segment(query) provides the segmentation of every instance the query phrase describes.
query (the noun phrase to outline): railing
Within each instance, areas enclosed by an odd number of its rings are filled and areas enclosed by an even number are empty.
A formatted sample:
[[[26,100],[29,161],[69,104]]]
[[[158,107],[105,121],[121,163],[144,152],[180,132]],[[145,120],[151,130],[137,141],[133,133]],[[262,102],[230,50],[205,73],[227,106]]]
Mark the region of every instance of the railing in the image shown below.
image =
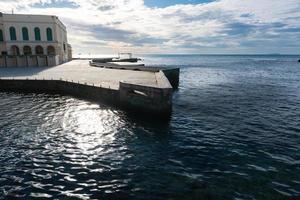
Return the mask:
[[[75,81],[71,79],[55,78],[44,78],[46,77],[36,78],[37,77],[32,78],[26,77],[27,78],[10,77],[4,77],[6,78],[0,77],[0,80],[8,80],[25,81],[25,80],[32,81],[59,81],[69,83],[74,83],[74,84],[90,86],[101,88],[112,89],[108,84],[108,87],[105,87],[105,84],[103,83],[98,84],[85,82],[79,81]]]

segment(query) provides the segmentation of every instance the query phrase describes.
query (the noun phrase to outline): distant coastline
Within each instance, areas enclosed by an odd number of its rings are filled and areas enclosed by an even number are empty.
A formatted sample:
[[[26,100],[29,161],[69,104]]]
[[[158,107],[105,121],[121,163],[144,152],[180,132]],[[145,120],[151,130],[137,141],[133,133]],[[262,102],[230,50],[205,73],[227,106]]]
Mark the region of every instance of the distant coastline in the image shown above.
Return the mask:
[[[164,57],[169,56],[167,57],[186,56],[299,56],[300,58],[300,54],[281,54],[277,53],[269,54],[203,54],[191,53],[192,54],[185,53],[154,53],[136,53],[135,55],[139,57],[148,56],[153,56]],[[75,54],[74,56],[75,60],[77,58],[99,58],[112,57],[117,55],[115,54]]]

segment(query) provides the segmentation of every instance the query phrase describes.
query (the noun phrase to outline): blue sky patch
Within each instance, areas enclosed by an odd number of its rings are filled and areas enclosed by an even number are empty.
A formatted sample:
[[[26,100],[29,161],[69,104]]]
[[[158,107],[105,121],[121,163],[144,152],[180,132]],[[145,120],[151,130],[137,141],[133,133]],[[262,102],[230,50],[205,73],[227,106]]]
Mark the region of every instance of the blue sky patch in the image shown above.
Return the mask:
[[[77,8],[80,7],[73,2],[71,2],[67,0],[58,1],[54,1],[52,0],[51,3],[38,3],[33,5],[34,8],[61,8],[65,7],[70,8]]]
[[[156,7],[161,8],[170,6],[178,4],[197,4],[213,2],[215,0],[144,0],[145,5],[151,7]]]

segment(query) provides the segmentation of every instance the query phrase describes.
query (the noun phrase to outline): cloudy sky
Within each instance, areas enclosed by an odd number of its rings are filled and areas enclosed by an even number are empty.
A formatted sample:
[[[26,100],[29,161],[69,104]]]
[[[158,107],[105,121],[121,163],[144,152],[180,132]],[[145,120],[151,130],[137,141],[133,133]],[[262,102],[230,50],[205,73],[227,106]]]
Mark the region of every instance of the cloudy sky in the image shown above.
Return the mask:
[[[300,0],[179,0],[0,0],[0,12],[11,13],[12,8],[17,13],[25,13],[57,15],[67,27],[69,42],[73,47],[74,53],[108,54],[127,51],[137,53],[197,53],[204,54],[233,53],[246,54],[265,53],[300,54]]]

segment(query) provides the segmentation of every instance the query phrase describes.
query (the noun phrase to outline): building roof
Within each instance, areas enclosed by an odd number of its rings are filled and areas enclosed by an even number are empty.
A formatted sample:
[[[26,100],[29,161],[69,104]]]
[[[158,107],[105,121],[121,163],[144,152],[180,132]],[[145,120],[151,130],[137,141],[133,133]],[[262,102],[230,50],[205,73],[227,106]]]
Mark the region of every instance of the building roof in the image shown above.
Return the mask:
[[[1,16],[3,21],[14,22],[19,22],[21,21],[25,23],[35,22],[42,23],[53,23],[53,21],[57,23],[62,26],[63,29],[66,29],[66,27],[60,20],[57,16],[53,15],[39,15],[33,14],[35,15],[29,14],[8,14],[0,12],[0,18]]]

